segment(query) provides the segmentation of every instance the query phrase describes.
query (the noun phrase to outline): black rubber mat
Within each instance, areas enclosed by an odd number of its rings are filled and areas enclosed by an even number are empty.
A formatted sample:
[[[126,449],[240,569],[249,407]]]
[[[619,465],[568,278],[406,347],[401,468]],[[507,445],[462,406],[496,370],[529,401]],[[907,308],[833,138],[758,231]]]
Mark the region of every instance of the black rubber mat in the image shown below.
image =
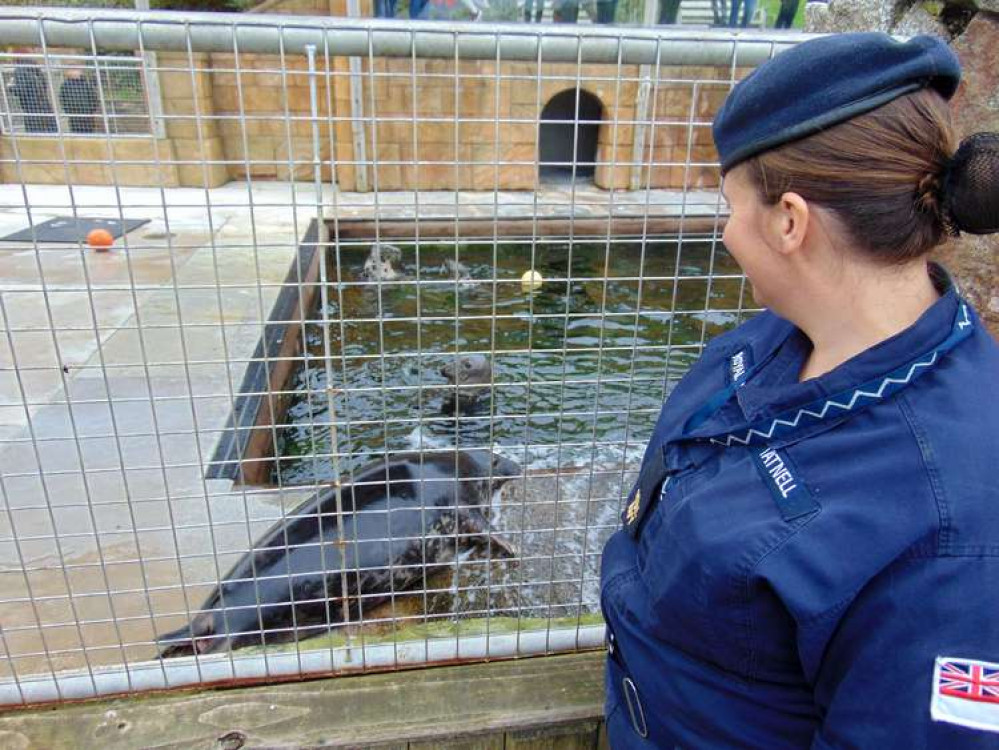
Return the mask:
[[[149,219],[115,219],[75,217],[58,217],[34,226],[34,229],[28,228],[0,238],[4,242],[33,242],[37,238],[37,242],[56,243],[70,243],[85,242],[88,233],[94,229],[105,229],[116,239],[149,222]]]

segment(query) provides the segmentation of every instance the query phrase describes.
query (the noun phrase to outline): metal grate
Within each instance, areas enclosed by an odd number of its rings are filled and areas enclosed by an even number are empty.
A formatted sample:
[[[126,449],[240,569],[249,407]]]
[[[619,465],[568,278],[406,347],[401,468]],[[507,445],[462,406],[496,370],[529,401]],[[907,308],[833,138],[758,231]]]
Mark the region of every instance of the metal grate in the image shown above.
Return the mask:
[[[57,216],[152,220],[102,251],[77,243],[0,243],[0,399],[0,703],[23,703],[245,678],[334,672],[590,648],[601,644],[597,565],[663,399],[709,339],[755,311],[743,278],[719,242],[724,210],[708,133],[714,108],[738,77],[800,37],[701,31],[436,24],[319,18],[0,11],[0,42],[41,50],[27,57],[53,94],[71,61],[53,49],[76,48],[99,83],[100,126],[80,140],[69,112],[56,133],[29,132],[27,111],[8,108],[0,143],[1,230],[12,232]],[[162,120],[162,138],[123,139],[118,125],[133,116],[100,94],[123,70]]]
[[[142,62],[131,55],[44,54],[36,50],[28,53],[0,54],[0,85],[4,94],[0,97],[0,111],[4,133],[43,136],[55,133],[63,135],[149,135],[152,130],[144,83]]]

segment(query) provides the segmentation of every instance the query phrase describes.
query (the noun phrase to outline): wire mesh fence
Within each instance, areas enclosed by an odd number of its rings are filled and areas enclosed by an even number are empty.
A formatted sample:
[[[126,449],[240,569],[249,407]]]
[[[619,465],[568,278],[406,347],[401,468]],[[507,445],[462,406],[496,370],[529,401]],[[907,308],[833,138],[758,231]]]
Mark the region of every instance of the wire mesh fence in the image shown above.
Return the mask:
[[[671,29],[576,29],[364,22],[353,19],[3,11],[0,42],[28,46],[53,103],[70,60],[53,49],[80,49],[91,80],[134,87],[146,134],[130,136],[116,126],[100,82],[93,138],[75,139],[72,107],[54,130],[32,131],[30,107],[8,112],[0,147],[3,203],[0,394],[0,702],[23,703],[189,684],[572,650],[600,645],[599,560],[663,400],[709,339],[754,312],[751,293],[719,241],[725,213],[710,136],[712,113],[737,78],[799,37]],[[163,120],[159,137],[149,137],[149,112]],[[109,248],[91,229],[117,234]]]

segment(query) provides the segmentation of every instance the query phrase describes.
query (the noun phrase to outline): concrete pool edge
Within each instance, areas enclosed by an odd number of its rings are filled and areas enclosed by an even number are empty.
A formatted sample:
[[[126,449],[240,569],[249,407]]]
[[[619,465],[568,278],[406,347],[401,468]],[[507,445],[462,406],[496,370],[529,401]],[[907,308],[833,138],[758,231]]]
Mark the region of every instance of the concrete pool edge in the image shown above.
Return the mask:
[[[559,239],[589,239],[675,235],[704,235],[719,232],[724,222],[714,213],[701,216],[682,216],[674,215],[579,217],[571,215],[557,216],[493,217],[434,217],[414,219],[353,219],[341,218],[336,221],[336,236],[340,239],[368,239],[372,241],[386,241],[416,239],[460,239],[501,240],[540,237]]]
[[[299,347],[302,327],[295,325],[314,305],[317,288],[319,252],[318,224],[312,220],[291,263],[280,292],[272,307],[262,335],[251,357],[225,427],[206,469],[206,479],[230,479],[237,485],[266,485],[270,469],[268,457],[275,449],[270,433],[271,426],[281,420],[287,397],[280,394],[281,384],[287,380],[294,365],[293,359]]]
[[[81,700],[143,692],[198,687],[226,686],[309,677],[316,678],[464,662],[485,661],[599,649],[604,645],[604,625],[588,625],[568,629],[534,630],[440,639],[429,639],[369,644],[315,650],[243,655],[223,654],[140,662],[124,666],[55,672],[48,675],[0,681],[0,707]]]

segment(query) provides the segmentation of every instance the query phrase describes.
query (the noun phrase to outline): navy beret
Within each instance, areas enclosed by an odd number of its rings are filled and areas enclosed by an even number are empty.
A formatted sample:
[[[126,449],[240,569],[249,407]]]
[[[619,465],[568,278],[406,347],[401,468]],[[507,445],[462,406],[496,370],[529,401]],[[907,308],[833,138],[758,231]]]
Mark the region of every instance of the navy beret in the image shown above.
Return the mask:
[[[723,173],[745,159],[788,142],[799,139],[876,108],[900,96],[925,87],[934,87],[946,100],[952,97],[958,87],[961,71],[957,57],[941,39],[921,35],[902,43],[883,33],[862,32],[830,35],[798,44],[763,64],[735,86],[726,99],[713,124],[713,134]]]

